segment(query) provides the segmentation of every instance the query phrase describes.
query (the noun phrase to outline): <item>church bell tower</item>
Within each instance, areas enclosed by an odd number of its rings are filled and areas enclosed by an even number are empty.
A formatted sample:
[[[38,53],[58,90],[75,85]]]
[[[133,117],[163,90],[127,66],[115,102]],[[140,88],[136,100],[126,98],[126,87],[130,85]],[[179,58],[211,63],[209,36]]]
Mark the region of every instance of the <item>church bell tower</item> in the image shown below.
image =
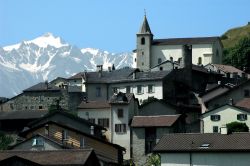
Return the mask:
[[[137,43],[136,51],[136,55],[134,59],[135,65],[136,63],[135,67],[145,71],[145,70],[149,70],[152,66],[151,65],[151,46],[153,38],[153,34],[152,34],[147,20],[146,13],[144,16],[144,19],[139,32],[137,34],[137,39],[136,43]]]

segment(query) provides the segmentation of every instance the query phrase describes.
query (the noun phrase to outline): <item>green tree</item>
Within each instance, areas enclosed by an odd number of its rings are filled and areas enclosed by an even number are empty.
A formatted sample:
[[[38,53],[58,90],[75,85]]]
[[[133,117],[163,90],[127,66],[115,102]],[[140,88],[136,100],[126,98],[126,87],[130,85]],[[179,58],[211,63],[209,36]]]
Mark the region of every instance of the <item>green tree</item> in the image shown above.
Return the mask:
[[[228,130],[228,132],[229,134],[233,132],[247,132],[249,131],[249,127],[245,124],[247,123],[243,123],[235,121],[236,122],[233,122],[226,124],[226,126]]]
[[[12,137],[8,136],[5,134],[1,132],[0,133],[0,150],[6,150],[10,144],[14,141]]]
[[[146,162],[146,166],[160,166],[161,162],[160,163],[160,158],[159,154],[155,154],[154,153],[150,154],[147,158]]]
[[[237,68],[242,69],[245,67],[250,67],[250,36],[249,36],[242,38],[234,47],[230,48],[224,49],[223,54],[224,52],[224,56],[223,63],[226,64],[234,66]]]

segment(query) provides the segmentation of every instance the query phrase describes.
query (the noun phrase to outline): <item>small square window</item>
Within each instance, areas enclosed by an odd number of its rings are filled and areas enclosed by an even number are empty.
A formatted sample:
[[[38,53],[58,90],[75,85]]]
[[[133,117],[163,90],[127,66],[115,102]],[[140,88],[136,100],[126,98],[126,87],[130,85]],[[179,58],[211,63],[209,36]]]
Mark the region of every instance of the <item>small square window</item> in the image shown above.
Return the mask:
[[[148,93],[153,93],[154,91],[154,86],[152,85],[148,85]]]
[[[108,129],[109,125],[109,119],[107,118],[101,118],[99,119],[98,120],[98,125],[105,127],[107,127]]]
[[[220,121],[220,115],[211,115],[211,117],[210,117],[212,121]]]
[[[95,124],[95,118],[89,118],[88,121]]]
[[[39,109],[43,109],[43,106],[39,106]]]
[[[120,133],[126,133],[126,124],[115,124],[115,132]]]
[[[124,115],[122,114],[124,114],[123,109],[118,109],[118,118],[123,118]]]
[[[242,121],[248,120],[247,119],[247,114],[238,114],[237,116],[237,120]]]
[[[213,133],[218,133],[219,131],[218,126],[213,126]]]

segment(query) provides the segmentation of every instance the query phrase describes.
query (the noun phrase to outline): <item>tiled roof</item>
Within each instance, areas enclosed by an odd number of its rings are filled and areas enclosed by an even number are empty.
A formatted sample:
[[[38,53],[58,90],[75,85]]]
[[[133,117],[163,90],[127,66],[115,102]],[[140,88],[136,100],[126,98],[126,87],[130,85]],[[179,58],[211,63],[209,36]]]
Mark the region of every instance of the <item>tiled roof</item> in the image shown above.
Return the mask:
[[[220,151],[237,151],[239,152],[250,151],[250,133],[235,133],[227,135],[226,134],[214,133],[206,133],[202,134],[198,133],[194,134],[195,133],[192,133],[188,134],[167,134],[163,136],[155,147],[154,150],[156,152],[186,152],[195,151],[199,152],[206,151],[215,151],[213,152]]]
[[[157,116],[134,116],[131,125],[133,127],[170,127],[177,121],[180,116],[181,115],[161,115]]]
[[[133,97],[133,93],[123,93],[119,92],[118,94],[114,94],[111,98],[109,102],[112,104],[126,104],[130,103],[130,102]]]
[[[40,82],[42,83],[39,83],[31,87],[24,90],[23,91],[23,92],[27,92],[36,91],[34,92],[39,91],[60,91],[60,88],[57,87],[52,84],[44,82]]]
[[[250,113],[250,109],[249,109],[242,107],[234,105],[227,104],[223,104],[225,105],[222,105],[207,111],[201,115],[204,115],[208,113],[213,112],[213,111],[218,109],[219,108],[227,106],[233,108],[239,109],[246,112]],[[223,111],[222,109],[221,111]]]
[[[204,44],[213,43],[219,40],[220,42],[220,38],[218,37],[195,37],[191,38],[176,38],[160,39],[154,39],[153,41],[153,45],[176,45],[193,44]]]
[[[250,98],[245,98],[241,100],[236,103],[236,107],[237,106],[245,108],[250,109]]]
[[[16,156],[23,158],[42,165],[84,165],[87,161],[93,151],[92,149],[69,149],[65,150],[61,150],[39,151],[18,151],[12,150],[0,151],[0,160],[3,160],[11,157]]]
[[[244,72],[238,69],[233,66],[227,65],[215,64],[211,64],[213,65],[219,69],[220,70],[226,73],[233,73],[235,72],[239,74],[245,73]]]
[[[86,78],[87,83],[110,83],[129,82],[147,81],[150,80],[157,80],[162,79],[169,74],[170,71],[164,71],[144,72],[139,72],[138,69],[127,68],[123,68],[123,69],[114,70],[110,71],[102,71],[101,74],[98,72],[90,72],[86,73]],[[69,78],[69,79],[78,78],[80,77],[81,79],[81,74],[83,73],[79,73],[74,76]],[[135,72],[136,77],[137,78],[133,79],[133,74]]]
[[[108,101],[89,101],[85,102],[87,101],[82,101],[80,105],[77,107],[80,109],[94,109],[105,108],[109,108],[111,107]]]
[[[42,110],[29,110],[27,111],[8,111],[0,112],[0,120],[6,120],[23,119],[37,119],[42,117],[48,113],[48,111]]]

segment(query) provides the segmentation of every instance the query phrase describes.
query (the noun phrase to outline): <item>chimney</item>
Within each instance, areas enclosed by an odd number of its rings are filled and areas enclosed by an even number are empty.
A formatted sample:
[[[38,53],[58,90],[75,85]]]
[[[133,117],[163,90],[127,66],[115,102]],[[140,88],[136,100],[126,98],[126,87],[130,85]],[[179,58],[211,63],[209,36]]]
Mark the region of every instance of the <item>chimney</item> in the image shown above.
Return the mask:
[[[186,83],[187,86],[189,86],[189,88],[193,87],[192,80],[192,45],[183,45],[183,58],[182,56],[183,62],[183,77],[182,81]]]
[[[232,105],[233,107],[234,103],[234,102],[232,98],[230,98],[229,101],[229,105]]]
[[[134,71],[133,74],[133,80],[136,79],[136,71]]]
[[[226,126],[227,125],[222,125],[222,127],[220,129],[220,133],[225,135],[228,134],[228,130]]]
[[[100,77],[102,77],[102,75],[103,65],[97,65],[97,70],[99,78]]]
[[[112,69],[109,65],[108,70],[110,73]]]
[[[90,134],[93,135],[94,135],[94,126],[91,126],[90,129]]]
[[[49,89],[49,84],[47,80],[45,82],[46,89]]]

